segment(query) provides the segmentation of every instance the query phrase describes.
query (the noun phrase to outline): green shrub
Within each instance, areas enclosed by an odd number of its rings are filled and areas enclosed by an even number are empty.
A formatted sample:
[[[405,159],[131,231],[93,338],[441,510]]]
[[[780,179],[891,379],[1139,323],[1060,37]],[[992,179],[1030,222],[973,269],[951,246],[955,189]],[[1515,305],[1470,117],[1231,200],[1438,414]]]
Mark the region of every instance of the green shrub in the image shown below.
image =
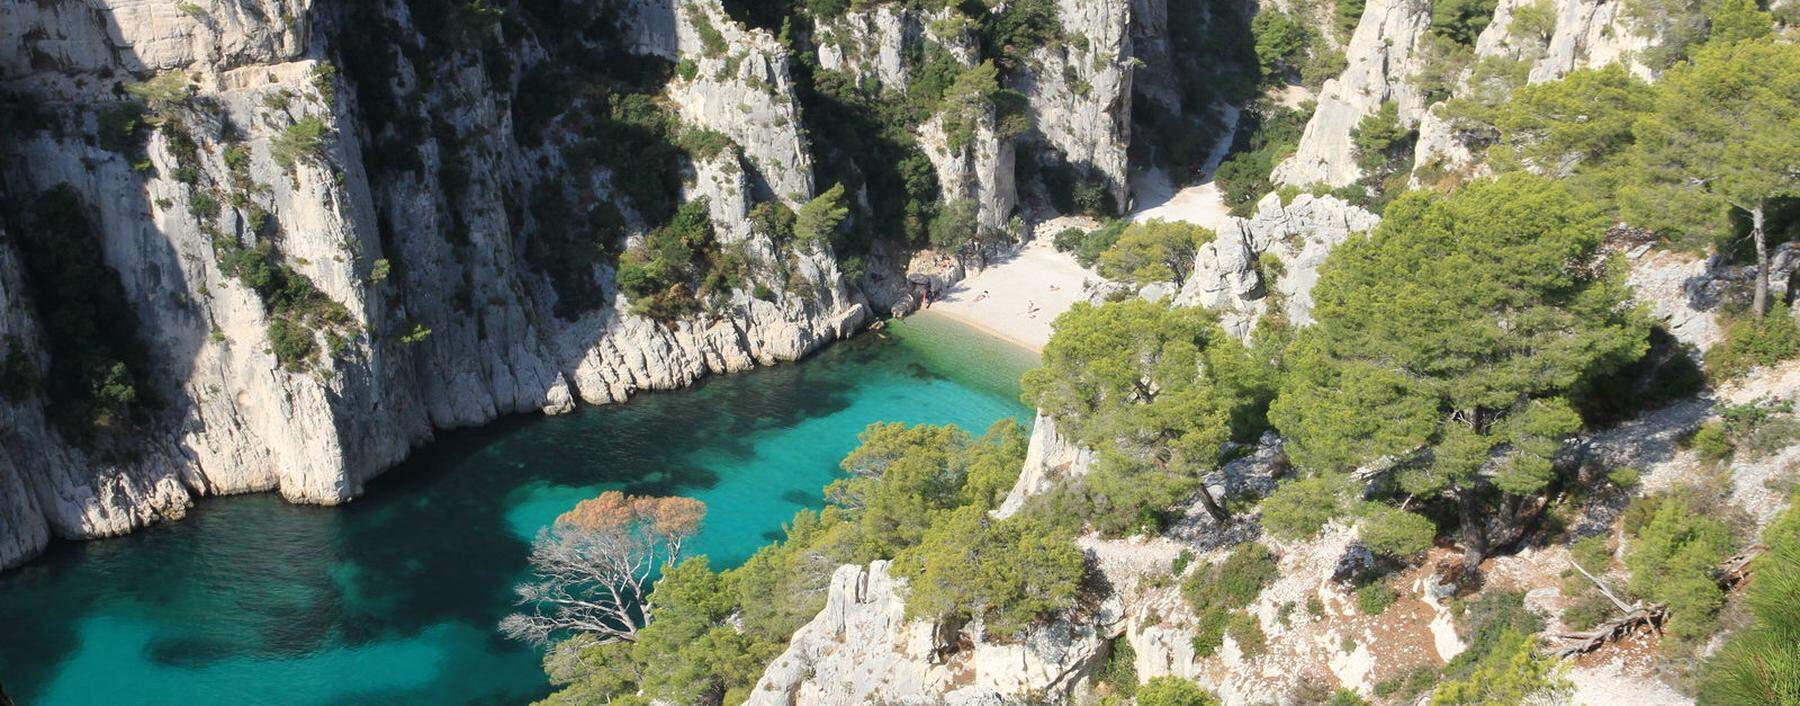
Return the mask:
[[[1138,685],[1138,678],[1135,668],[1135,653],[1128,639],[1122,637],[1108,641],[1109,649],[1106,661],[1096,678],[1096,682],[1109,686],[1113,694],[1127,698],[1133,695]]]
[[[620,288],[630,299],[633,313],[660,320],[669,320],[696,313],[709,298],[726,294],[742,282],[744,263],[719,249],[705,199],[698,199],[681,205],[671,222],[646,234],[640,244],[626,251],[620,259],[617,275]]]
[[[1195,557],[1194,553],[1189,549],[1183,548],[1179,554],[1172,560],[1170,569],[1172,574],[1178,577],[1185,573],[1187,568],[1191,565]]]
[[[1029,53],[1033,48],[1055,45],[1063,41],[1064,34],[1056,4],[1053,0],[1020,0],[995,6],[997,10],[986,17],[980,28],[983,56],[1005,57],[1016,63],[1029,60]]]
[[[1786,706],[1800,702],[1800,603],[1793,599],[1800,594],[1800,508],[1797,502],[1771,522],[1762,536],[1769,551],[1751,565],[1752,575],[1745,601],[1754,620],[1746,629],[1730,637],[1719,651],[1706,662],[1701,671],[1700,705],[1707,706]]]
[[[1429,549],[1436,535],[1436,526],[1428,519],[1418,514],[1379,504],[1371,504],[1366,507],[1363,518],[1358,527],[1359,538],[1372,552],[1397,557],[1410,556]]]
[[[1254,658],[1267,652],[1267,637],[1260,625],[1260,621],[1254,614],[1240,613],[1234,617],[1226,633],[1237,645],[1245,658]]]
[[[1367,615],[1380,615],[1400,597],[1384,580],[1376,580],[1359,587],[1355,592],[1356,603],[1360,612]]]
[[[1489,590],[1482,593],[1474,600],[1462,605],[1458,621],[1461,634],[1468,648],[1443,667],[1443,674],[1457,680],[1468,677],[1493,655],[1515,649],[1513,641],[1517,635],[1535,635],[1545,627],[1541,619],[1524,606],[1524,592]]]
[[[1342,39],[1347,40],[1353,33],[1359,22],[1364,9],[1366,0],[1337,0],[1334,7],[1334,26]]]
[[[677,144],[693,158],[699,160],[711,159],[732,148],[734,144],[730,137],[722,133],[707,129],[683,129],[677,137]]]
[[[1197,615],[1194,646],[1199,657],[1209,656],[1217,650],[1239,611],[1250,603],[1279,576],[1276,557],[1260,543],[1250,542],[1239,546],[1219,564],[1197,570],[1182,582],[1182,593]]]
[[[1004,638],[1015,637],[1031,625],[1073,608],[1085,570],[1085,556],[1069,537],[1037,531],[1025,517],[994,521],[983,506],[972,505],[957,509],[926,532],[917,547],[896,557],[897,574],[909,579],[906,605],[909,616],[940,620],[961,616],[984,618],[987,633]]]
[[[1313,537],[1332,519],[1341,514],[1345,504],[1346,488],[1338,475],[1318,475],[1284,482],[1260,502],[1262,527],[1273,536],[1285,540],[1299,540]]]
[[[1435,0],[1432,4],[1432,15],[1431,28],[1437,34],[1463,46],[1473,46],[1477,37],[1491,20],[1497,0]]]
[[[1791,413],[1765,417],[1739,435],[1735,446],[1754,458],[1766,457],[1777,453],[1795,444],[1800,438],[1800,419]]]
[[[1628,489],[1636,487],[1641,481],[1641,472],[1633,467],[1622,466],[1610,470],[1607,475],[1608,481],[1621,488]]]
[[[1344,52],[1316,44],[1307,60],[1300,67],[1300,84],[1316,92],[1321,89],[1324,82],[1340,75],[1349,66]]]
[[[841,183],[833,186],[807,202],[794,217],[792,233],[799,242],[810,245],[828,243],[848,214],[848,207],[845,201],[845,189]]]
[[[1374,695],[1386,699],[1391,698],[1393,703],[1413,703],[1417,697],[1433,687],[1438,679],[1438,669],[1432,665],[1417,665],[1405,669],[1375,684],[1373,688]]]
[[[687,15],[701,41],[703,56],[710,58],[722,55],[729,49],[728,43],[721,32],[713,25],[708,14],[697,6],[687,6]]]
[[[1239,134],[1246,136],[1234,145],[1234,153],[1220,165],[1214,176],[1225,205],[1231,208],[1234,215],[1247,216],[1259,198],[1274,188],[1268,179],[1274,167],[1296,148],[1305,125],[1314,109],[1310,103],[1298,110],[1263,101],[1251,105],[1240,117]]]
[[[1564,669],[1558,661],[1535,654],[1535,640],[1530,635],[1509,628],[1495,637],[1492,648],[1481,654],[1480,659],[1471,663],[1466,673],[1439,686],[1432,696],[1430,706],[1508,706],[1527,703],[1557,703],[1572,690],[1572,685],[1562,676]]]
[[[313,332],[303,324],[296,323],[286,318],[278,317],[270,320],[268,324],[268,334],[272,351],[280,365],[290,372],[303,372],[309,369],[318,348]]]
[[[188,209],[191,215],[204,222],[213,220],[221,214],[222,208],[218,200],[209,193],[196,190],[190,194]]]
[[[1271,9],[1256,13],[1251,23],[1251,30],[1264,83],[1277,83],[1290,74],[1298,72],[1301,63],[1305,58],[1312,40],[1309,29],[1286,13]]]
[[[1352,131],[1351,136],[1357,163],[1364,173],[1362,179],[1354,185],[1360,188],[1355,192],[1344,192],[1347,199],[1379,212],[1392,197],[1405,190],[1405,182],[1412,165],[1412,155],[1418,132],[1404,126],[1398,119],[1397,103],[1387,101],[1379,110],[1364,117]]]
[[[1179,286],[1192,271],[1198,249],[1217,238],[1213,231],[1189,223],[1153,220],[1148,222],[1130,224],[1121,231],[1116,241],[1099,256],[1097,263],[1099,272],[1110,279],[1146,285],[1154,283],[1170,283]]]
[[[315,116],[305,116],[286,128],[271,143],[271,156],[276,163],[286,168],[292,168],[299,160],[316,157],[320,154],[327,129],[322,120]]]
[[[1734,447],[1722,421],[1715,420],[1704,423],[1688,440],[1688,446],[1704,459],[1712,461],[1722,461],[1728,459],[1734,451]]]
[[[959,251],[975,241],[979,235],[977,217],[978,205],[974,200],[960,199],[943,205],[938,214],[931,221],[929,232],[929,242],[935,248],[950,251]]]
[[[134,159],[138,159],[143,147],[143,141],[148,125],[145,121],[143,107],[135,103],[122,103],[106,107],[98,112],[96,117],[98,130],[99,143],[102,148],[123,154]]]
[[[1371,706],[1368,702],[1355,692],[1346,688],[1339,688],[1331,694],[1330,698],[1324,703],[1324,706]]]
[[[1616,607],[1611,601],[1588,584],[1585,578],[1573,578],[1570,583],[1579,580],[1588,590],[1575,592],[1572,596],[1574,600],[1563,612],[1561,618],[1564,625],[1573,630],[1585,630],[1611,618],[1618,612]]]
[[[1761,320],[1748,317],[1738,318],[1727,325],[1723,339],[1705,354],[1706,367],[1717,379],[1726,380],[1740,376],[1755,367],[1770,365],[1800,356],[1800,329],[1789,314],[1786,305],[1775,302]]]
[[[850,0],[804,0],[804,4],[807,14],[818,20],[829,20],[841,16],[850,6]]]
[[[1713,574],[1714,567],[1731,555],[1736,546],[1733,530],[1715,513],[1709,511],[1684,492],[1641,498],[1633,503],[1637,510],[1629,521],[1631,540],[1625,562],[1631,573],[1629,590],[1649,601],[1668,604],[1670,615],[1664,631],[1675,640],[1664,644],[1678,650],[1711,633],[1725,597]]]
[[[1218,706],[1218,700],[1191,681],[1172,676],[1163,676],[1148,680],[1136,688],[1136,706]]]
[[[1052,244],[1057,251],[1066,253],[1075,251],[1080,247],[1086,237],[1086,231],[1076,227],[1067,227],[1055,234],[1052,239]]]
[[[1093,267],[1103,253],[1110,249],[1131,223],[1122,220],[1110,222],[1098,229],[1084,232],[1077,228],[1066,228],[1054,237],[1053,244],[1059,251],[1072,253],[1077,261],[1085,267]]]
[[[1000,91],[998,68],[990,59],[962,71],[944,91],[938,102],[942,112],[942,124],[946,139],[946,145],[953,153],[962,150],[974,137],[975,129],[993,112],[995,95]]]
[[[128,94],[145,105],[149,110],[163,120],[171,117],[175,109],[186,105],[192,97],[193,93],[187,76],[181,72],[171,71],[158,74],[145,82],[125,84],[125,89]]]

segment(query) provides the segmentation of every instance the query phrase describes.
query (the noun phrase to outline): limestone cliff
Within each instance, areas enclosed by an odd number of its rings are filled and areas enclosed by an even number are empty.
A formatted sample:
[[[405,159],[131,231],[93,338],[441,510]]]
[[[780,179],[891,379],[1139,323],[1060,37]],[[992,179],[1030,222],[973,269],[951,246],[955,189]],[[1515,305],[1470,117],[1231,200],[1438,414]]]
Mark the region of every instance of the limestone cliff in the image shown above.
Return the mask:
[[[31,106],[38,121],[4,139],[3,190],[16,211],[59,184],[72,188],[104,264],[116,273],[136,321],[113,323],[143,340],[155,407],[119,453],[99,453],[69,439],[48,421],[43,395],[0,400],[6,435],[0,465],[0,568],[27,559],[51,537],[103,537],[179,514],[198,495],[270,490],[302,502],[341,503],[439,429],[480,424],[503,414],[620,401],[640,390],[679,387],[703,375],[789,360],[856,329],[866,314],[827,249],[796,249],[745,226],[753,201],[773,197],[795,202],[812,196],[810,158],[786,74],[786,51],[767,33],[733,24],[716,2],[637,3],[629,9],[633,53],[697,57],[702,71],[668,90],[684,125],[729,137],[722,155],[696,161],[679,186],[688,198],[705,196],[724,245],[743,247],[751,280],[715,300],[707,313],[664,323],[633,314],[605,261],[575,268],[567,288],[545,276],[540,248],[562,224],[554,212],[520,206],[553,187],[589,214],[596,203],[620,202],[627,244],[646,223],[618,194],[631,174],[577,159],[566,114],[541,129],[551,137],[532,140],[519,129],[534,67],[581,58],[545,25],[441,13],[439,3],[372,3],[355,7],[268,0],[259,3],[41,2],[0,9],[0,68],[7,90]],[[235,269],[234,255],[254,251],[291,283],[304,280],[333,317],[290,344],[321,352],[305,365],[282,360],[271,324],[284,315]],[[0,340],[39,376],[50,371],[34,296],[18,272],[15,249],[0,241]],[[174,74],[181,101],[163,107],[138,156],[107,147],[110,112],[125,106],[121,85]],[[706,57],[698,23],[729,38],[730,54]],[[321,135],[296,156],[293,135],[316,125]]]
[[[1062,41],[1032,50],[1029,71],[1021,72],[1017,87],[1028,96],[1036,133],[1082,176],[1099,175],[1116,208],[1123,209],[1129,204],[1127,154],[1129,145],[1134,57],[1131,27],[1134,8],[1130,0],[1057,0],[1057,11],[1063,34]]]
[[[46,340],[55,306],[18,263],[40,219],[81,224],[83,248],[118,281],[120,315],[108,331],[145,352],[130,368],[144,398],[129,422],[99,443],[69,437],[64,402],[42,391],[0,396],[7,437],[0,455],[0,568],[20,563],[54,537],[104,537],[182,514],[198,495],[274,490],[298,502],[341,503],[440,429],[472,426],[515,412],[559,412],[801,356],[901,301],[917,242],[873,242],[847,274],[830,246],[796,243],[753,214],[761,203],[796,208],[839,178],[816,141],[809,83],[821,69],[906,92],[935,48],[963,71],[996,60],[1012,114],[995,99],[953,131],[941,113],[910,128],[935,175],[939,204],[972,200],[981,234],[1018,237],[1021,221],[1046,216],[1022,175],[1057,168],[1126,205],[1135,50],[1169,53],[1162,3],[1062,1],[1048,5],[1056,41],[1033,47],[994,47],[957,11],[862,5],[792,36],[749,24],[716,0],[621,0],[611,3],[415,0],[323,4],[307,0],[46,0],[0,7],[1,223],[13,235],[0,243],[1,358],[22,378],[59,377],[69,367]],[[668,221],[677,204],[704,198],[719,248],[744,267],[726,291],[707,291],[696,308],[652,319],[621,283],[618,260]],[[65,214],[36,214],[32,205],[66,184]],[[980,250],[943,269],[951,274],[982,263]]]
[[[889,575],[887,561],[876,561],[866,566],[842,566],[832,576],[826,606],[814,620],[796,632],[786,651],[774,659],[745,702],[746,706],[822,706],[876,703],[993,705],[1028,699],[1053,700],[1070,697],[1089,684],[1117,630],[1119,605],[1107,600],[1084,614],[1035,628],[1017,640],[1003,643],[983,639],[979,621],[963,628],[974,646],[941,654],[932,623],[905,619],[904,581]]]
[[[1621,62],[1641,78],[1651,78],[1651,71],[1637,59],[1655,40],[1634,30],[1624,17],[1622,1],[1598,2],[1591,0],[1501,0],[1496,6],[1492,20],[1475,40],[1474,60],[1499,59],[1523,62],[1526,83],[1554,81],[1573,71]],[[1419,140],[1415,155],[1415,171],[1427,168],[1449,171],[1480,168],[1477,158],[1453,124],[1441,115],[1441,102],[1431,105],[1419,125]],[[1473,90],[1466,75],[1454,93],[1459,97]],[[1520,17],[1531,17],[1531,22],[1522,21]]]
[[[1289,321],[1302,326],[1312,322],[1311,290],[1330,250],[1353,234],[1373,229],[1379,219],[1375,214],[1335,197],[1300,194],[1284,204],[1282,196],[1272,193],[1262,197],[1252,218],[1230,218],[1229,227],[1218,230],[1218,238],[1202,247],[1196,255],[1194,271],[1182,285],[1174,300],[1176,304],[1207,307],[1221,313],[1221,322],[1234,336],[1247,337],[1256,319],[1274,307]]]
[[[1276,183],[1300,186],[1322,184],[1334,187],[1349,185],[1362,176],[1350,135],[1362,119],[1375,113],[1383,103],[1394,102],[1402,125],[1415,126],[1425,109],[1425,97],[1414,80],[1423,65],[1422,54],[1431,23],[1431,3],[1414,0],[1369,0],[1345,50],[1348,65],[1340,75],[1325,82],[1319,93],[1316,110],[1306,126],[1296,152],[1276,167],[1270,178]]]

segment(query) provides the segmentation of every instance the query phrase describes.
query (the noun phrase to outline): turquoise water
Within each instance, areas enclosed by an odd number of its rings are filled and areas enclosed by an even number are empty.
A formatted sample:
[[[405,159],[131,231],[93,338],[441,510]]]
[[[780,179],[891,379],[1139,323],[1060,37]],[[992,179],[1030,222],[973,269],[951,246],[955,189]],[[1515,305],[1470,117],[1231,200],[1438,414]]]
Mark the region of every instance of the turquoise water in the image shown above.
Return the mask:
[[[205,500],[185,520],[114,540],[60,544],[35,563],[0,576],[0,682],[21,706],[182,705],[516,704],[547,693],[536,650],[500,638],[493,626],[511,607],[510,586],[521,577],[530,539],[540,527],[577,501],[608,489],[699,498],[710,506],[706,524],[691,546],[718,566],[736,565],[780,533],[780,525],[801,507],[819,507],[821,487],[839,475],[836,464],[870,422],[953,423],[977,432],[1004,416],[1031,421],[1017,397],[1017,376],[1032,362],[1024,352],[949,324],[920,319],[834,346],[800,364],[712,379],[689,391],[647,394],[628,404],[561,416],[514,418],[478,430],[449,434],[371,484],[365,498],[338,508],[292,506],[265,494]]]

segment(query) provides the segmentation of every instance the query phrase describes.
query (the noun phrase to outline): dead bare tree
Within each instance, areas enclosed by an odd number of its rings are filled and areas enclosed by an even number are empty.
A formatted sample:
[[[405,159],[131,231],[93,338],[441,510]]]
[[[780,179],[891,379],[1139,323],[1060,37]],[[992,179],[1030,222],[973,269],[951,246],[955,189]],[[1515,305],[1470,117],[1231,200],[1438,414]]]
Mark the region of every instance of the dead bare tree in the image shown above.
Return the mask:
[[[657,567],[676,563],[685,541],[697,531],[705,514],[704,504],[688,498],[635,497],[611,491],[580,503],[536,536],[530,562],[535,579],[515,587],[522,611],[503,618],[499,629],[510,638],[543,644],[559,633],[589,633],[602,642],[635,641],[638,631],[651,620],[643,600]]]
[[[1570,564],[1598,588],[1600,592],[1620,610],[1620,615],[1602,622],[1589,630],[1558,633],[1555,637],[1565,642],[1552,652],[1559,659],[1593,651],[1606,644],[1626,637],[1640,629],[1660,630],[1668,615],[1668,606],[1661,604],[1647,605],[1640,601],[1628,604],[1610,589],[1604,582],[1571,558]],[[1727,560],[1714,569],[1714,578],[1727,592],[1747,578],[1751,562],[1765,551],[1766,547],[1756,545]]]

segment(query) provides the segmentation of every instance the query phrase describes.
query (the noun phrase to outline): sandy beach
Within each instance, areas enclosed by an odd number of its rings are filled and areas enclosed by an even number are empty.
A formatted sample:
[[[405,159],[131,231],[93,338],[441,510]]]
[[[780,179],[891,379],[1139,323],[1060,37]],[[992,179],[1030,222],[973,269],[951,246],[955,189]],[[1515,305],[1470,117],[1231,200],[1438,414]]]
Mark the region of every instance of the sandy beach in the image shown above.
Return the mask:
[[[1133,222],[1156,220],[1189,222],[1219,232],[1228,227],[1231,217],[1229,208],[1224,204],[1219,189],[1212,180],[1177,190],[1167,176],[1159,170],[1139,173],[1133,181],[1133,190],[1143,207],[1127,216]]]
[[[1018,253],[979,272],[950,287],[928,308],[914,315],[943,316],[1038,352],[1049,340],[1054,319],[1084,298],[1085,282],[1102,278],[1077,264],[1072,255],[1055,251],[1051,241],[1054,233],[1069,225],[1090,229],[1101,225],[1086,218],[1062,217],[1038,225],[1036,237]],[[1231,217],[1216,186],[1209,179],[1204,183],[1179,189],[1164,172],[1152,169],[1132,175],[1136,207],[1126,218],[1137,223],[1149,220],[1185,221],[1218,231],[1228,226]],[[1231,143],[1226,136],[1209,157],[1205,166],[1208,172],[1215,170]],[[1236,124],[1235,109],[1222,116],[1227,123]]]
[[[1030,242],[1018,253],[962,280],[948,289],[928,308],[920,311],[916,316],[944,316],[1035,351],[1040,351],[1049,339],[1053,320],[1083,298],[1083,281],[1097,276],[1081,267],[1072,256],[1055,250],[1047,234]]]
[[[1231,217],[1229,208],[1223,203],[1221,192],[1209,176],[1217,170],[1230,148],[1232,137],[1226,134],[1215,146],[1205,163],[1204,168],[1209,177],[1202,183],[1180,189],[1167,174],[1158,168],[1138,172],[1132,176],[1132,189],[1136,208],[1126,217],[1133,222],[1156,220],[1189,222],[1218,232],[1228,226]],[[1228,109],[1219,116],[1224,123],[1236,125],[1238,109]]]

